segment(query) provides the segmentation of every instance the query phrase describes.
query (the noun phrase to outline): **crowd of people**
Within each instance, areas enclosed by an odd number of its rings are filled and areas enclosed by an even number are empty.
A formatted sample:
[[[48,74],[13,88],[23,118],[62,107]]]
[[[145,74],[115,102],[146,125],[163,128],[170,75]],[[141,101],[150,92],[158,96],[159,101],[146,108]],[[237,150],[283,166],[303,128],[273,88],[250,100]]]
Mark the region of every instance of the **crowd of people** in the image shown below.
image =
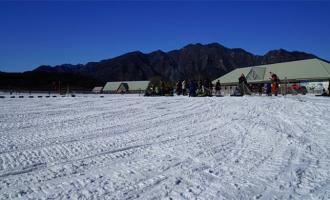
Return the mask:
[[[238,78],[238,87],[235,89],[233,94],[231,95],[234,96],[242,96],[246,94],[251,95],[251,93],[257,93],[261,96],[264,90],[267,96],[272,96],[273,93],[276,97],[277,96],[279,92],[279,88],[280,80],[277,75],[277,74],[270,72],[270,78],[269,76],[270,82],[263,84],[264,83],[248,84],[248,83],[246,78],[244,74],[240,74],[242,75]]]
[[[145,92],[145,96],[173,96],[174,92],[173,91],[174,89],[171,83],[170,82],[160,81],[159,83],[155,84],[150,84]]]
[[[170,82],[160,81],[160,83],[156,83],[150,84],[145,93],[145,96],[173,96],[174,94],[192,97],[201,96],[213,96],[213,89],[215,89],[215,93],[216,95],[220,95],[221,86],[219,80],[214,86],[210,80],[198,80],[200,81],[192,80],[188,81],[184,80],[179,80],[174,84]]]
[[[159,83],[150,84],[146,91],[145,96],[173,96],[174,94],[179,95],[193,97],[200,96],[198,97],[209,96],[221,96],[221,84],[219,80],[214,84],[209,80],[198,80],[200,81],[192,80],[188,81],[184,80],[180,80],[174,83],[163,81]],[[236,96],[251,95],[252,93],[256,93],[260,95],[264,93],[268,96],[272,96],[273,95],[277,96],[280,92],[280,80],[277,74],[270,72],[269,77],[269,82],[265,83],[260,83],[248,84],[247,79],[243,73],[238,79],[238,84],[235,88],[231,95],[232,96]],[[330,89],[330,80],[329,82],[329,91]],[[287,82],[282,84],[287,85]]]

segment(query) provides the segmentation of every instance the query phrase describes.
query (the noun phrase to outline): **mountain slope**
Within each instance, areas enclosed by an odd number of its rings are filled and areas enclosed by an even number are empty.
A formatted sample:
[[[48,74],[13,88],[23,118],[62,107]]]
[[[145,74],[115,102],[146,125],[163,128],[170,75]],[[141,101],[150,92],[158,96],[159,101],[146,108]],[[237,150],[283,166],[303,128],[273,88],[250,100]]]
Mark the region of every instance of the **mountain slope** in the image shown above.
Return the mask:
[[[167,52],[159,50],[146,54],[138,51],[132,52],[110,59],[104,60],[97,62],[91,62],[84,65],[75,65],[65,64],[52,67],[48,66],[40,66],[34,71],[53,72],[60,72],[81,73],[95,78],[101,81],[141,80],[146,80],[156,76],[160,76],[165,80],[192,79],[214,79],[238,67],[242,67],[254,65],[268,64],[291,61],[314,58],[317,58],[317,56],[303,52],[294,51],[292,52],[282,49],[270,51],[262,56],[256,55],[239,48],[227,48],[217,43],[213,43],[204,45],[199,44],[190,44],[180,49]]]

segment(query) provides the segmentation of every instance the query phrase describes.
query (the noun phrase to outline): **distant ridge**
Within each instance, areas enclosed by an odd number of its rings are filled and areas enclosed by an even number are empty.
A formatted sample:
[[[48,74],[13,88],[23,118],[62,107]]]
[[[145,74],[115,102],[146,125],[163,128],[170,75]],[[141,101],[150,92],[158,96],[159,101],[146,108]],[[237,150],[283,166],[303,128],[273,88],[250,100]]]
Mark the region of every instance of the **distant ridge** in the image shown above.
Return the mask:
[[[166,80],[174,81],[180,79],[214,79],[236,68],[257,65],[268,64],[306,59],[315,58],[319,58],[312,54],[296,51],[289,51],[282,49],[272,50],[261,56],[255,55],[240,48],[228,48],[218,43],[202,44],[199,43],[195,44],[189,44],[180,49],[166,52],[159,50],[146,54],[139,51],[130,52],[111,59],[102,60],[98,62],[90,62],[86,64],[81,64],[75,65],[67,64],[52,66],[43,65],[38,67],[34,71],[54,73],[54,72],[83,74],[86,76],[90,76],[102,82],[109,81],[136,80],[147,80],[153,77],[158,76]]]

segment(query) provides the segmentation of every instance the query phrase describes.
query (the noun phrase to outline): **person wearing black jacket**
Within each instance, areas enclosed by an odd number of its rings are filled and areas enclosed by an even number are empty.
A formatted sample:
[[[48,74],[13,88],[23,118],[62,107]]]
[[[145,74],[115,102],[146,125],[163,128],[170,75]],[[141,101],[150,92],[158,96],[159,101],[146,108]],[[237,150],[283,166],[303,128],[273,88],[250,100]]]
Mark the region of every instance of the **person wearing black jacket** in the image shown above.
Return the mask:
[[[219,80],[218,80],[215,85],[216,96],[220,96],[221,94],[221,85]]]
[[[239,78],[239,89],[242,95],[246,94],[245,93],[244,90],[245,92],[245,87],[247,87],[247,80],[244,74],[242,73],[240,77]]]

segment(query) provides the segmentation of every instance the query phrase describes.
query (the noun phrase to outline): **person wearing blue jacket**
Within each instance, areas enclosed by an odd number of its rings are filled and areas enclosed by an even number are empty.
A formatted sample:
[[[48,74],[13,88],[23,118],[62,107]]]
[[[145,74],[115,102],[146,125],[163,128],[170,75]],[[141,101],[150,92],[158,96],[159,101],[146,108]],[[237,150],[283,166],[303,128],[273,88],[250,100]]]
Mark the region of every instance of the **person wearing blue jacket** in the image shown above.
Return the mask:
[[[190,81],[189,88],[189,97],[195,97],[196,95],[196,85],[194,81],[192,81],[194,80]]]
[[[271,83],[266,83],[266,92],[267,96],[272,96],[272,88]]]

